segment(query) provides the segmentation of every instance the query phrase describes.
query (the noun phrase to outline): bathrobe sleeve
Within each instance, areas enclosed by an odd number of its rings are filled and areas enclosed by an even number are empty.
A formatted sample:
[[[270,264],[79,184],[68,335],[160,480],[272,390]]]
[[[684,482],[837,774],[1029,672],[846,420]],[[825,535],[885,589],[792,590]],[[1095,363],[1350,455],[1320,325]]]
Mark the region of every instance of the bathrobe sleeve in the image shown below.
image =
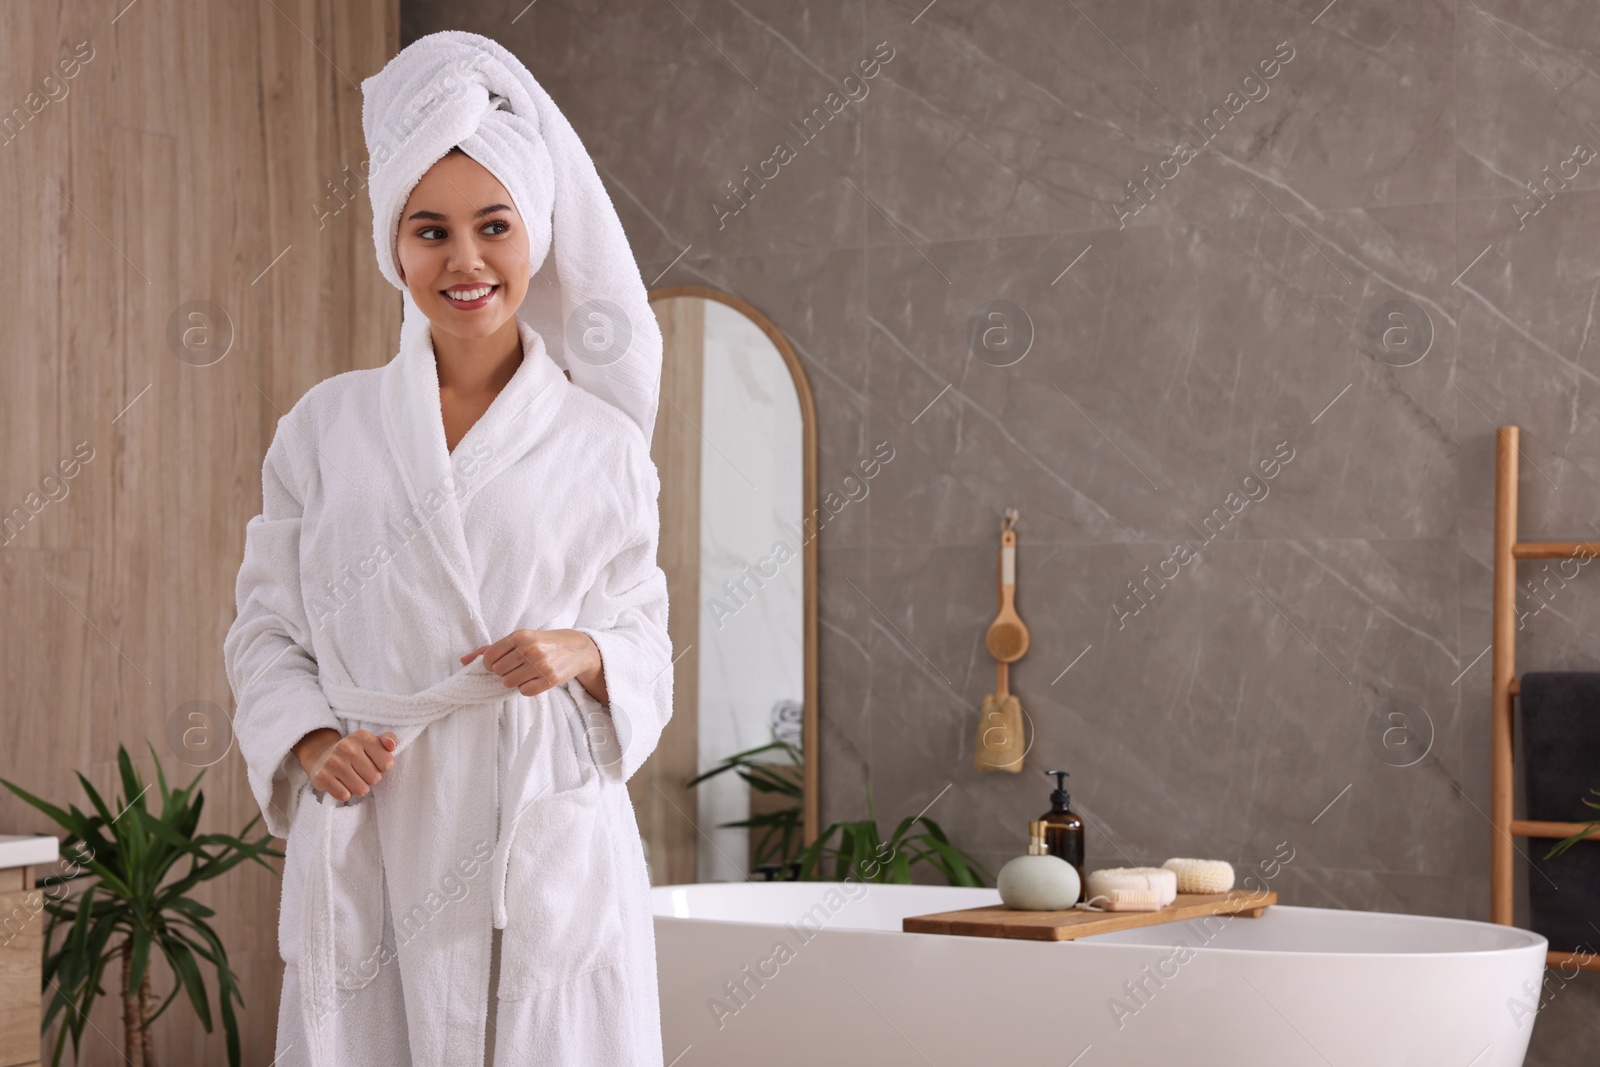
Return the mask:
[[[659,476],[647,453],[632,451],[630,499],[623,501],[629,523],[619,551],[601,568],[572,628],[591,636],[600,651],[609,704],[602,705],[574,678],[566,684],[583,714],[595,760],[606,773],[625,783],[652,753],[672,712],[673,688],[672,651],[667,627],[668,603],[666,576],[657,563],[659,532]]]
[[[246,763],[249,784],[271,834],[286,838],[309,779],[290,748],[308,732],[325,726],[344,732],[322,693],[303,601],[299,570],[299,542],[303,510],[302,481],[296,478],[293,451],[304,448],[304,431],[294,424],[295,409],[281,419],[264,461],[262,512],[247,523],[244,555],[236,582],[236,616],[224,641],[225,666],[236,704],[234,731]]]

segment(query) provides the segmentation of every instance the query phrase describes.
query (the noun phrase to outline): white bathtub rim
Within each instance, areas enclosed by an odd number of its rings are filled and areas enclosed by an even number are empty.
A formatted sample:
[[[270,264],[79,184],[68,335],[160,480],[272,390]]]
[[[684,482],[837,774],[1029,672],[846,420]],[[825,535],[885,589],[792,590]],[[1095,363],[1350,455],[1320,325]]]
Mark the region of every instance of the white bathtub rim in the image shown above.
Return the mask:
[[[1318,950],[1255,948],[1228,948],[1210,945],[1190,946],[1192,952],[1225,956],[1246,955],[1267,958],[1379,960],[1383,961],[1492,958],[1538,949],[1541,955],[1548,951],[1548,938],[1523,928],[1455,917],[1275,904],[1267,907],[1295,912],[1314,912],[1378,917],[1416,923],[1487,926],[1508,935],[1521,935],[1527,942],[1499,948],[1396,952],[1345,952]],[[941,937],[1002,943],[1073,946],[1080,945],[1076,939],[1058,941],[1022,938],[991,938],[969,935],[933,934],[855,927],[824,927],[814,932],[895,937]],[[724,926],[788,929],[794,920],[721,919],[656,913],[652,919],[682,923],[713,923]],[[1081,943],[1101,950],[1116,949],[1139,951],[1170,949],[1177,946],[1163,942],[1116,942],[1095,940],[1096,935],[1088,935]],[[730,882],[726,883],[683,883],[651,887],[654,892],[701,886],[760,885],[764,882]],[[1167,923],[1129,929],[1157,929]],[[820,881],[809,884],[823,886],[837,883]],[[1175,922],[1169,925],[1181,927],[1185,923]]]
[[[1196,955],[1224,957],[1249,956],[1264,960],[1377,960],[1397,963],[1410,961],[1436,963],[1441,960],[1468,962],[1478,959],[1496,959],[1537,949],[1542,959],[1548,948],[1530,943],[1502,948],[1431,952],[1337,952],[1321,950],[1251,948],[1224,948],[1208,945],[1188,945],[1189,950]],[[812,933],[845,936],[943,938],[1006,945],[1060,946],[1059,951],[1093,949],[1099,952],[1118,952],[1129,955],[1167,952],[1179,947],[1178,943],[1152,942],[1141,943],[1096,941],[1092,938],[1055,940],[918,933],[855,927],[826,927]],[[788,923],[764,922],[654,915],[655,920],[679,924],[709,923],[721,926],[778,931],[791,929]],[[1471,921],[1432,916],[1414,916],[1395,913],[1362,913],[1396,915],[1401,918],[1443,918],[1447,921]],[[1543,936],[1516,928],[1508,928],[1529,934],[1548,944]]]
[[[1297,905],[1274,904],[1267,907],[1297,912],[1330,912],[1436,924],[1487,926],[1514,936],[1521,935],[1527,942],[1493,949],[1472,949],[1429,951],[1376,952],[1351,952],[1316,950],[1245,948],[1229,948],[1209,945],[1194,947],[1194,951],[1223,954],[1388,960],[1495,957],[1537,949],[1542,956],[1547,950],[1548,939],[1543,935],[1521,928],[1456,917],[1331,908]],[[1090,934],[1083,942],[1101,947],[1121,946],[1138,948],[1165,947],[1162,943],[1140,943],[1097,941]],[[1130,929],[1158,929],[1163,923]],[[1169,925],[1183,925],[1176,922]]]

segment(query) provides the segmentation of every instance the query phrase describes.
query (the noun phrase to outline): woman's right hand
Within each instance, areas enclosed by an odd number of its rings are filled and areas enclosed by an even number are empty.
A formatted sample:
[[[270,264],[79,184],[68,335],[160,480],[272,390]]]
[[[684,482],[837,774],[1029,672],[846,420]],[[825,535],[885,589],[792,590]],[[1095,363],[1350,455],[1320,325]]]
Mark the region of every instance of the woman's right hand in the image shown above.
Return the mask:
[[[364,728],[342,737],[333,728],[320,728],[309,733],[292,747],[312,785],[343,803],[353,796],[366,796],[370,790],[394,764],[393,752],[398,740],[390,731],[377,737]]]

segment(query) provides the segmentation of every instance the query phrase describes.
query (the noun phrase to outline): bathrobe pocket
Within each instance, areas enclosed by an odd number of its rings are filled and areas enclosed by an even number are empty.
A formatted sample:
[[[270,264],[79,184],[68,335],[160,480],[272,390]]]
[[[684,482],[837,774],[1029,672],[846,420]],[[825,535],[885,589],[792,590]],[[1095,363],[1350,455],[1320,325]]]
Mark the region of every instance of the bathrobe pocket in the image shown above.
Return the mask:
[[[303,959],[302,936],[331,939],[337,985],[344,989],[359,989],[371,982],[382,965],[395,959],[393,940],[387,933],[387,902],[373,797],[369,796],[356,804],[341,803],[324,793],[315,801],[312,794],[304,797],[286,847],[278,946],[285,963],[298,966]],[[331,906],[327,928],[315,932],[303,929],[311,892],[330,892]]]
[[[578,788],[542,795],[531,801],[519,819],[509,853],[505,895],[507,918],[503,938],[498,997],[511,1000],[553,990],[586,974],[616,965],[625,955],[626,937],[622,919],[615,834],[623,828],[608,824],[602,779],[595,775]]]

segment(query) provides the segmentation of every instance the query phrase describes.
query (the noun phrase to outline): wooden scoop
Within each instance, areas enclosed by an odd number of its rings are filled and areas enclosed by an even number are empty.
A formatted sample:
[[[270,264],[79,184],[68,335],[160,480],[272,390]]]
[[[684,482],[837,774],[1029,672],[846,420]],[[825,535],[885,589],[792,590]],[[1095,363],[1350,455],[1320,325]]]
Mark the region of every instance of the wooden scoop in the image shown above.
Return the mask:
[[[1008,507],[1003,527],[1000,560],[1000,607],[996,618],[987,631],[985,643],[992,657],[1003,663],[1010,663],[1022,658],[1029,646],[1029,631],[1014,608],[1016,535],[1013,528],[1017,512]]]

